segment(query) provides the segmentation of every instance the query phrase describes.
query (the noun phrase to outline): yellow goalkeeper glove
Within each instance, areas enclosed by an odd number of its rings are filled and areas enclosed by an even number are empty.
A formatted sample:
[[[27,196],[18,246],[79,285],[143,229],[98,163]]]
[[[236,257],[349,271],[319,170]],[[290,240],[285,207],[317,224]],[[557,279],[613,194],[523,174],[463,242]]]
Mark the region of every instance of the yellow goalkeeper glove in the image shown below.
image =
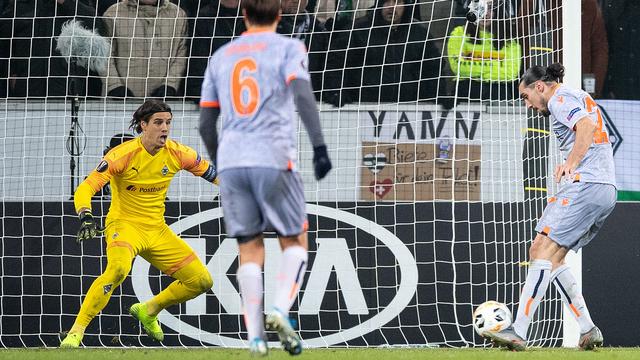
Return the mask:
[[[95,219],[90,211],[84,211],[79,214],[79,218],[81,223],[80,228],[78,232],[76,242],[80,243],[84,241],[93,239],[97,235],[102,235],[105,229],[97,225]]]

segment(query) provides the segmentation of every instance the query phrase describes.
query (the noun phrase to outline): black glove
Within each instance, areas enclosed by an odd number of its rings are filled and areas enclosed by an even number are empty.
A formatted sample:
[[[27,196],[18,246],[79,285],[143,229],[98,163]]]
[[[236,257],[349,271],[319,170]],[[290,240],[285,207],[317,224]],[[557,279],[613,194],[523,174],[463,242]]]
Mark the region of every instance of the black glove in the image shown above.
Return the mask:
[[[313,161],[316,180],[320,180],[325,177],[327,173],[332,169],[332,165],[327,153],[327,149],[325,145],[321,145],[313,148],[314,152]]]
[[[80,228],[78,232],[76,242],[80,243],[84,241],[93,239],[96,235],[100,235],[104,232],[104,228],[98,227],[94,218],[90,211],[84,211],[78,215],[81,223]]]
[[[177,93],[176,89],[170,86],[162,85],[154,90],[150,95],[152,97],[164,98],[165,97],[175,97]]]
[[[132,94],[131,90],[124,86],[121,86],[109,91],[108,96],[111,97],[122,98],[129,97],[133,97],[133,92]]]

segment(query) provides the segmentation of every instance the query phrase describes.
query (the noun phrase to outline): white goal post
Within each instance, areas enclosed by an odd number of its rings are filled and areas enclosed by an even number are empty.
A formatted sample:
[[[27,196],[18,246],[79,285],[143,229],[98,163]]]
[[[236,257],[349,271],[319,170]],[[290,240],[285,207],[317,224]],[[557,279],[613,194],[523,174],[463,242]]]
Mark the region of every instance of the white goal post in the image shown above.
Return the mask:
[[[566,70],[565,77],[563,81],[570,86],[582,89],[581,53],[581,41],[566,41],[563,47],[563,62]],[[563,342],[563,347],[577,347],[580,334],[580,329],[578,323],[569,312],[570,310],[565,306],[563,310],[564,323],[563,330],[564,333]],[[577,252],[569,252],[566,258],[566,263],[571,267],[572,271],[575,275],[578,286],[582,287],[582,268],[581,251]],[[563,27],[563,37],[566,39],[579,39],[582,35],[580,21],[567,21]],[[564,0],[562,12],[565,20],[576,14],[581,14],[581,3],[576,1]]]

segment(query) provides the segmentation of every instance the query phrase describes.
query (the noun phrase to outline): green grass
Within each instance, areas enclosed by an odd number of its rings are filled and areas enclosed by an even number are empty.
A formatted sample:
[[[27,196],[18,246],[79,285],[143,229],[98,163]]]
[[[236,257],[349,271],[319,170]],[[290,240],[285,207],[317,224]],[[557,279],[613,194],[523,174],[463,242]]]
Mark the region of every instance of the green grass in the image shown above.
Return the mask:
[[[493,349],[381,349],[369,348],[367,349],[322,349],[306,350],[296,359],[303,360],[400,360],[414,359],[427,360],[438,359],[463,360],[489,359],[493,360],[508,359],[526,360],[530,359],[543,360],[600,359],[640,359],[640,348],[603,348],[593,352],[586,352],[570,349],[532,349],[522,353]],[[0,359],[5,360],[23,359],[44,360],[71,360],[80,359],[103,360],[121,360],[138,359],[161,360],[196,360],[229,359],[251,359],[247,350],[214,348],[208,349],[143,349],[139,348],[119,349],[90,349],[86,348],[75,350],[46,349],[10,349],[0,350]],[[283,351],[278,349],[272,349],[267,359],[294,359]]]

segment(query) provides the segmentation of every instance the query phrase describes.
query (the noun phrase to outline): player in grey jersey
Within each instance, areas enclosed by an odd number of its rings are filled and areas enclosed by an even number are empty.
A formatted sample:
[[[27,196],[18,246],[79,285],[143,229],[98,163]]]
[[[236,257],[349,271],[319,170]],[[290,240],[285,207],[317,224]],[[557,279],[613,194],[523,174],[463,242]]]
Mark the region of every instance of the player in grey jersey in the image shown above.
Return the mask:
[[[316,178],[321,180],[331,168],[319,121],[319,116],[310,83],[306,50],[302,42],[274,33],[280,17],[280,0],[243,0],[241,4],[247,31],[239,38],[218,49],[209,61],[202,87],[200,132],[212,159],[217,160],[222,204],[227,235],[238,240],[240,257],[237,277],[242,300],[251,354],[267,355],[265,328],[276,331],[284,348],[293,356],[302,352],[301,340],[290,324],[289,311],[303,282],[308,260],[307,227],[304,192],[296,164],[297,152],[296,146],[297,110],[309,134],[314,151],[313,161]],[[275,230],[283,249],[274,304],[263,319],[263,288],[262,269],[264,262],[263,232],[267,230]],[[224,118],[218,146],[216,123],[220,113]]]
[[[551,116],[552,126],[565,161],[556,167],[554,174],[556,182],[561,183],[558,193],[550,199],[536,227],[537,235],[530,249],[530,265],[525,284],[521,293],[518,310],[513,326],[498,332],[488,332],[485,336],[500,345],[516,350],[525,350],[527,332],[531,319],[544,295],[550,282],[554,282],[565,304],[579,324],[581,331],[579,347],[590,350],[603,344],[603,335],[592,321],[580,288],[564,260],[569,250],[578,250],[588,244],[595,236],[616,204],[615,172],[612,147],[609,141],[609,135],[596,102],[584,91],[570,88],[561,83],[565,68],[558,62],[547,67],[534,66],[527,70],[519,85],[519,92],[526,105],[541,114]]]

